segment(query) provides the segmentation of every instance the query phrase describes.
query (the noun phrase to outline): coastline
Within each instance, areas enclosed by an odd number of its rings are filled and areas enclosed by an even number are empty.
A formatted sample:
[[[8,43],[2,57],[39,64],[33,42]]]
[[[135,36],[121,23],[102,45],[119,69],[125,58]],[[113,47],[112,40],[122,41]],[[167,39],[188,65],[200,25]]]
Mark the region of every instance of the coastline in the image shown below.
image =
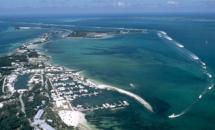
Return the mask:
[[[130,91],[125,91],[114,85],[109,85],[108,83],[104,83],[101,81],[99,81],[96,79],[91,78],[80,72],[79,75],[82,77],[86,77],[91,81],[97,85],[95,86],[100,86],[97,88],[104,89],[120,92],[118,93],[120,93],[128,96],[134,99],[142,105],[148,110],[152,112],[153,112],[153,109],[151,105],[146,101],[137,95],[134,94],[129,92]],[[178,49],[179,49],[184,53],[183,51],[186,50],[185,52],[189,54],[188,56],[188,58],[190,58],[191,61],[196,63],[199,64],[198,62],[199,60],[201,62],[201,60],[194,54],[190,51],[185,48],[183,44],[179,43],[174,39],[167,34],[166,32],[157,30],[148,30],[146,31],[150,31],[158,35],[158,37],[162,39],[167,40],[175,47]],[[57,65],[62,66],[67,69],[70,70],[74,71],[75,69],[71,67],[66,67],[61,64],[62,65],[55,63],[53,64]],[[52,64],[54,62],[51,57],[49,60],[51,60],[48,62]],[[213,86],[208,88],[206,88],[206,90],[209,89],[209,90],[214,87]],[[212,77],[212,76],[208,76],[210,80]],[[125,28],[119,28],[125,30],[127,29]],[[206,93],[204,93],[199,94],[202,95]],[[204,66],[206,66],[207,65],[202,65]],[[197,97],[200,99],[202,98]],[[48,55],[48,53],[45,54]],[[190,56],[191,54],[191,57],[189,57]],[[118,27],[117,29],[119,29]],[[129,30],[128,28],[127,30]],[[142,30],[141,28],[140,30]],[[206,70],[205,68],[204,70]],[[203,64],[200,64],[201,65]]]
[[[80,77],[85,78],[90,82],[96,86],[96,87],[100,89],[104,89],[108,90],[115,91],[122,94],[130,97],[131,98],[132,98],[145,107],[148,111],[153,112],[154,112],[153,108],[146,100],[139,96],[133,93],[117,87],[112,85],[110,85],[106,83],[104,83],[95,79],[94,79],[87,77],[86,76],[86,75],[80,72],[76,72]],[[64,68],[65,70],[72,71],[77,71],[73,68],[65,67],[65,66],[55,63],[54,64],[55,65],[60,66]],[[49,64],[53,64],[53,63],[52,58],[51,58],[47,61]]]
[[[44,44],[48,44],[49,41],[46,41],[46,42],[39,44],[28,44],[28,41],[27,44],[24,44],[22,45],[27,47],[27,48],[35,50],[38,54],[46,57],[46,59],[45,63],[49,65],[53,65],[56,66],[61,67],[64,69],[62,70],[69,71],[75,71],[69,68],[67,68],[61,65],[59,65],[55,63],[53,63],[52,58],[45,52],[41,50],[45,49],[43,47]],[[93,125],[89,124],[86,119],[85,115],[86,114],[78,111],[74,111],[74,113],[72,110],[72,114],[73,116],[76,120],[75,124],[72,124],[78,127],[79,128],[79,125],[83,127],[81,128],[79,129],[81,130],[83,129],[82,128],[84,128],[86,128],[82,130],[91,130],[93,129],[90,127],[93,127]],[[62,117],[61,118],[63,112],[65,111],[59,111],[58,114],[63,122],[65,123],[63,117],[67,115],[65,115]],[[72,104],[70,103],[69,103],[72,108],[73,108]],[[70,113],[71,115],[71,111],[67,111],[69,112],[68,114]],[[97,130],[95,128],[93,130]]]
[[[131,92],[121,89],[124,86],[121,86],[121,88],[114,85],[110,85],[107,83],[103,83],[103,82],[92,78],[83,72],[71,67],[64,66],[63,63],[61,64],[56,63],[53,59],[49,53],[44,47],[45,44],[49,44],[52,39],[50,39],[44,42],[40,43],[33,44],[32,41],[35,42],[34,39],[27,42],[26,42],[22,45],[27,47],[31,50],[34,50],[39,53],[38,54],[46,59],[44,63],[47,63],[47,65],[60,67],[63,68],[64,71],[69,71],[74,74],[77,74],[79,78],[85,79],[92,84],[98,89],[102,89],[110,91],[118,92],[118,93],[122,94],[131,98],[135,101],[141,105],[147,110],[150,112],[154,112],[154,110],[153,108],[146,100],[139,96]],[[189,107],[184,110],[186,111],[182,111],[182,113],[170,115],[169,118],[176,118],[186,113],[192,106],[190,107],[189,105]],[[184,49],[184,46],[181,44],[176,44],[175,48],[176,47],[178,47],[178,49]],[[193,56],[192,59],[196,64],[196,61],[200,61],[200,59]],[[206,68],[206,64],[203,62],[199,62],[202,66]],[[206,91],[199,96],[202,96],[198,98],[198,102],[202,97],[206,92]],[[86,125],[88,125],[87,122],[83,122],[83,120],[80,120],[80,123],[82,123]],[[208,79],[212,79],[212,75],[208,75]],[[210,86],[210,87],[206,89],[210,89],[209,90],[213,88],[213,86]],[[163,33],[166,35],[167,35],[167,33]],[[39,38],[34,38],[37,39]],[[10,52],[13,53],[15,52]],[[52,35],[51,33],[50,35]],[[167,40],[169,40],[168,38]],[[204,70],[206,70],[205,68]],[[172,40],[171,41],[172,43]]]
[[[49,40],[38,44],[28,44],[28,42],[22,45],[24,46],[31,50],[37,51],[39,55],[43,57],[46,57],[46,59],[44,63],[48,65],[61,67],[64,71],[68,71],[71,72],[76,75],[80,78],[82,79],[86,79],[85,83],[90,85],[92,87],[98,89],[104,89],[110,91],[118,92],[118,93],[122,94],[131,98],[141,105],[147,110],[151,112],[154,112],[152,106],[145,100],[139,96],[131,92],[118,88],[114,86],[105,84],[98,81],[94,79],[86,78],[85,77],[87,76],[82,73],[78,72],[74,72],[77,70],[67,67],[66,67],[62,65],[57,64],[52,61],[52,57],[51,57],[45,52],[44,51],[43,45],[45,44],[49,44]],[[81,119],[79,123],[80,124],[83,126],[87,126],[87,128],[92,126],[93,128],[93,125],[92,125],[87,122],[86,123],[86,119]],[[82,118],[86,116],[83,116],[86,114],[79,112],[83,114],[80,115],[83,115]],[[71,106],[73,105],[70,102]]]
[[[80,77],[85,78],[89,81],[87,82],[90,82],[96,86],[96,88],[100,89],[104,89],[117,92],[130,97],[131,98],[133,98],[135,100],[147,109],[148,111],[153,112],[154,112],[153,107],[144,99],[137,95],[133,93],[117,87],[112,85],[110,85],[106,83],[104,83],[95,79],[94,79],[87,77],[86,76],[86,75],[80,72],[76,72]],[[76,71],[75,69],[67,67],[54,63],[54,65],[60,66],[64,68],[65,70],[72,71]],[[51,60],[50,59],[47,61],[49,64],[53,64]]]
[[[50,58],[46,61],[49,64],[51,64],[62,67],[66,70],[71,71],[78,71],[74,73],[77,73],[80,77],[85,78],[90,82],[96,86],[96,87],[100,89],[104,89],[117,92],[130,97],[131,98],[135,100],[149,111],[152,112],[154,112],[153,108],[148,101],[147,101],[143,98],[139,96],[138,95],[123,89],[118,87],[114,85],[111,85],[107,83],[105,83],[89,77],[90,76],[87,76],[83,73],[79,72],[77,69],[69,67],[65,67],[64,65],[54,62],[52,58],[48,53],[48,52],[41,51],[37,50],[38,52],[43,54],[47,56],[48,57]],[[49,44],[50,43],[47,43],[40,45],[36,45],[34,49],[46,50],[44,48],[44,46],[45,44]]]

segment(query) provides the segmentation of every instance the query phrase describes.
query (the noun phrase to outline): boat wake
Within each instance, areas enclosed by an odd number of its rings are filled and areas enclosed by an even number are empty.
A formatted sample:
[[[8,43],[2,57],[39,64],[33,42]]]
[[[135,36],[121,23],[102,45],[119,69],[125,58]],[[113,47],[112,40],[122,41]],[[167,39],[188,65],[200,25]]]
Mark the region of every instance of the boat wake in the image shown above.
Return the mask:
[[[182,52],[186,57],[187,55],[189,59],[193,62],[201,66],[202,69],[204,73],[207,77],[208,84],[209,84],[199,95],[196,99],[195,101],[194,101],[187,107],[179,113],[177,114],[174,113],[168,116],[170,118],[176,118],[181,116],[188,112],[192,107],[195,104],[201,99],[202,99],[205,94],[214,87],[214,84],[212,78],[213,77],[211,73],[209,73],[209,70],[207,68],[206,63],[205,63],[196,55],[184,47],[185,46],[179,43],[169,36],[166,32],[162,31],[157,31],[157,34],[159,38],[166,40],[170,43],[174,45],[179,48],[180,52]]]
[[[181,116],[187,113],[192,107],[195,104],[204,97],[205,94],[209,91],[214,88],[214,85],[212,77],[214,77],[212,75],[207,68],[206,63],[205,63],[196,55],[184,47],[184,45],[178,42],[169,36],[166,32],[162,31],[152,30],[143,29],[129,28],[124,28],[106,27],[93,27],[91,28],[102,29],[110,29],[123,31],[120,34],[120,35],[134,32],[142,33],[149,32],[153,32],[157,33],[157,36],[162,39],[165,40],[172,45],[173,45],[184,55],[191,61],[201,66],[202,69],[204,73],[207,77],[209,84],[199,95],[198,98],[197,96],[195,101],[194,101],[188,106],[180,112],[177,114],[174,113],[168,116],[170,118],[176,118]],[[151,112],[153,112],[153,107],[145,100],[139,96],[133,93],[122,89],[107,85],[97,85],[98,88],[110,90],[115,91],[128,96],[134,99],[141,104],[148,110]],[[67,27],[71,28],[76,26],[74,25],[60,25],[52,24],[36,23],[32,23],[30,24],[35,24],[39,26],[44,26],[63,27]],[[130,84],[130,86],[133,86],[133,84]]]

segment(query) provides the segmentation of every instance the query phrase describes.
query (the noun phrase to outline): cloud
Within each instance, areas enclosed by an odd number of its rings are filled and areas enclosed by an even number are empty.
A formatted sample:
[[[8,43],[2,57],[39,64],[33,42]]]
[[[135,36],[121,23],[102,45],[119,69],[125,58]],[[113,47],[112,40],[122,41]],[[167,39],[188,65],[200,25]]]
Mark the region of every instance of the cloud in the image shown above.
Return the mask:
[[[173,6],[177,6],[179,3],[178,2],[173,0],[169,0],[168,2],[167,0],[167,5]]]
[[[123,8],[128,6],[128,4],[124,2],[120,1],[116,1],[118,2],[114,2],[113,4],[116,8],[117,7]]]
[[[87,13],[91,11],[92,12],[97,12],[101,13],[103,12],[107,13],[111,12],[124,12],[122,13],[131,12],[139,12],[137,13],[148,12],[183,12],[188,11],[194,12],[198,12],[202,11],[209,12],[215,12],[215,0],[0,0],[0,14],[3,13],[14,12],[14,13],[18,12],[22,13],[29,12],[35,12],[40,11],[46,13],[47,11],[52,12],[66,12],[64,13],[72,12],[70,13],[79,12],[83,12]]]
[[[200,3],[207,7],[214,7],[215,5],[215,0],[204,0]]]
[[[119,7],[124,7],[125,5],[125,3],[119,1],[117,4]]]

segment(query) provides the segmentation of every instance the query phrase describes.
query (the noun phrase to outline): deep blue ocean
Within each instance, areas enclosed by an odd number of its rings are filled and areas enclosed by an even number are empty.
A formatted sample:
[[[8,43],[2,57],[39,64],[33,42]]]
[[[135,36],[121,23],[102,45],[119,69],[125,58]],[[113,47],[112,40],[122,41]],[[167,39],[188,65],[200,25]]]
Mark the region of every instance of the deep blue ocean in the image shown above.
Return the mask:
[[[86,77],[100,82],[118,87],[134,93],[145,99],[151,104],[155,111],[154,114],[148,111],[134,100],[128,98],[130,105],[128,108],[118,111],[96,112],[88,113],[87,118],[90,124],[95,126],[96,129],[119,130],[215,130],[215,92],[213,89],[209,90],[208,87],[214,83],[213,77],[209,78],[207,74],[215,75],[215,17],[209,14],[201,15],[180,15],[131,15],[127,16],[123,15],[93,16],[35,17],[18,17],[14,18],[6,17],[0,18],[0,54],[3,55],[12,51],[18,46],[27,41],[39,36],[45,32],[50,32],[57,29],[86,30],[90,31],[121,30],[142,30],[137,32],[119,35],[104,39],[55,39],[44,45],[42,49],[46,54],[51,56],[51,62],[73,69],[80,70]],[[39,29],[15,30],[15,26],[26,26],[35,27],[42,26],[47,28]],[[182,115],[180,117],[172,119],[167,117],[173,113]],[[168,34],[159,37],[160,31],[164,31]],[[172,38],[172,40],[168,40],[165,36]],[[183,47],[177,46],[177,44],[183,45]],[[202,98],[198,97],[202,94]],[[208,68],[205,71],[204,67]]]

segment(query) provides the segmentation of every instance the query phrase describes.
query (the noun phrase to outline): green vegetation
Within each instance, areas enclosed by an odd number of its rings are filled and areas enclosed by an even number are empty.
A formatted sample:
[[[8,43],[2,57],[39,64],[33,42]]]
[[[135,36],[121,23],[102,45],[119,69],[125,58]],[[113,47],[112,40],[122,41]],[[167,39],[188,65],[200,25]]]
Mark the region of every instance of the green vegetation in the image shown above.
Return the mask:
[[[11,62],[13,61],[11,56],[3,56],[5,57],[0,57],[0,67],[9,66],[11,66]]]
[[[39,56],[39,54],[37,52],[33,51],[31,53],[30,51],[28,55],[29,57],[30,58],[38,58]]]
[[[45,106],[49,104],[49,98],[44,94],[46,93],[39,84],[38,86],[34,86],[32,90],[24,95],[23,96],[23,100],[25,104],[26,113],[27,117],[31,118],[32,117],[36,114],[38,107],[43,108],[47,107]],[[46,103],[46,105],[44,105],[43,106],[42,101],[45,101]],[[32,101],[31,99],[32,97]],[[41,89],[43,90],[40,90]]]
[[[13,101],[15,102],[5,104],[3,108],[1,109],[0,114],[0,128],[3,130],[18,130],[16,129],[23,130],[30,130],[32,129],[29,124],[28,120],[26,119],[24,115],[20,110],[20,106],[18,101]]]
[[[10,74],[10,72],[14,69],[11,64],[12,62],[16,61],[23,62],[27,62],[28,60],[27,61],[27,56],[25,55],[18,55],[14,54],[10,56],[8,56],[0,57],[0,72],[2,75],[6,75]],[[7,67],[8,68],[3,68],[3,67]]]
[[[2,92],[2,87],[4,78],[3,77],[1,81],[0,79],[0,97],[3,93]]]
[[[11,57],[12,61],[26,62],[28,61],[28,60],[26,55],[17,55],[15,54],[11,56],[12,58]]]
[[[18,55],[14,54],[10,56],[6,56],[0,57],[0,67],[11,66],[11,62],[17,61],[22,62],[27,62],[28,60],[27,61],[27,56],[25,55]]]
[[[33,58],[38,58],[39,56],[40,55],[36,52],[27,50],[29,51],[23,53],[22,51],[13,54],[9,56],[0,57],[0,75],[1,73],[0,80],[0,102],[5,104],[4,105],[0,110],[0,130],[30,130],[34,129],[30,126],[30,122],[40,108],[45,110],[44,116],[43,118],[52,126],[58,130],[73,130],[73,128],[71,127],[66,126],[61,120],[57,113],[53,110],[52,109],[53,107],[51,103],[50,105],[51,86],[49,80],[47,83],[47,87],[43,86],[41,85],[43,84],[33,85],[32,87],[28,92],[24,92],[22,96],[22,97],[24,104],[25,109],[25,113],[24,114],[21,110],[21,104],[19,100],[19,98],[20,94],[16,92],[11,95],[10,95],[6,93],[3,98],[2,88],[3,80],[4,80],[3,76],[7,76],[8,75],[19,66],[24,66],[25,68],[32,69],[44,68],[44,64],[40,62],[34,61],[34,59],[28,61],[28,57]],[[77,36],[83,36],[87,34],[81,32],[79,32],[74,35]],[[43,74],[44,78],[44,81],[46,81],[45,74]]]
[[[85,32],[76,31],[71,33],[67,36],[70,37],[83,37],[87,36],[87,33]]]

